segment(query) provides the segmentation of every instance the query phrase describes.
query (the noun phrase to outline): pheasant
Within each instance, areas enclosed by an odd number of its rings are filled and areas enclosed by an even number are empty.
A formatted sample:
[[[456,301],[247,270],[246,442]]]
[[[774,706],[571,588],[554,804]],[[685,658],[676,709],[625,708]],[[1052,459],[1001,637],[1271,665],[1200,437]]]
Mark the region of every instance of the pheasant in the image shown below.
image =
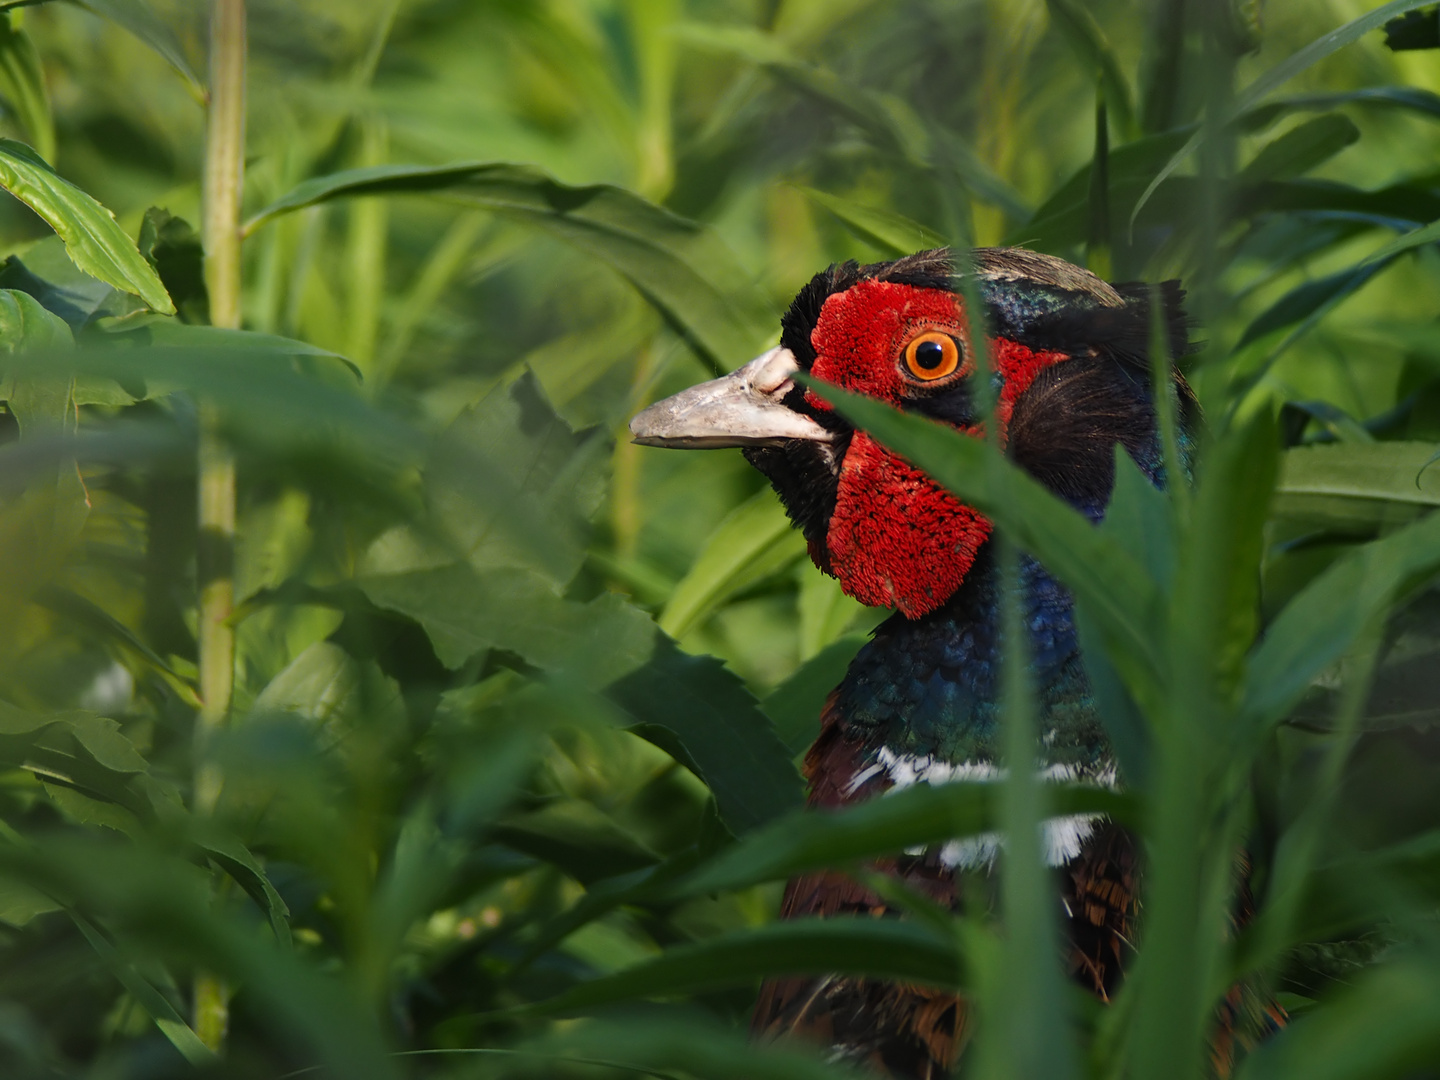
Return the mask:
[[[804,759],[810,806],[837,807],[915,783],[999,776],[999,583],[988,521],[793,381],[799,371],[974,434],[981,428],[974,386],[974,336],[984,333],[995,392],[994,416],[1009,457],[1095,522],[1103,518],[1113,485],[1117,443],[1157,486],[1165,483],[1148,367],[1152,290],[1147,285],[1113,285],[1065,261],[1019,248],[974,250],[972,292],[985,307],[979,319],[967,312],[949,252],[941,248],[874,265],[834,264],[802,288],[781,320],[780,344],[735,372],[656,403],[631,420],[631,433],[640,444],[677,448],[736,447],[771,482],[816,565],[862,603],[896,609],[858,654],[823,708],[820,734]],[[752,1027],[762,1038],[793,1032],[824,1043],[836,1059],[870,1063],[889,1076],[927,1080],[948,1074],[968,1036],[965,1002],[945,992],[873,979],[832,977],[770,981],[762,988]],[[1109,821],[1081,817],[1047,821],[1043,847],[1059,878],[1070,972],[1102,1000],[1114,994],[1132,947],[1140,850],[1131,835]],[[1071,596],[1038,562],[1021,558],[1022,605],[1038,707],[1038,763],[1046,778],[1117,785],[1117,765],[1091,695],[1077,640]],[[993,865],[1001,841],[981,836],[878,864],[937,902],[958,907],[962,885]],[[783,897],[783,918],[885,913],[881,898],[845,874],[823,871],[791,880]],[[1183,293],[1173,280],[1159,288],[1172,357],[1188,349]],[[1179,373],[1173,376],[1187,417],[1194,402]]]

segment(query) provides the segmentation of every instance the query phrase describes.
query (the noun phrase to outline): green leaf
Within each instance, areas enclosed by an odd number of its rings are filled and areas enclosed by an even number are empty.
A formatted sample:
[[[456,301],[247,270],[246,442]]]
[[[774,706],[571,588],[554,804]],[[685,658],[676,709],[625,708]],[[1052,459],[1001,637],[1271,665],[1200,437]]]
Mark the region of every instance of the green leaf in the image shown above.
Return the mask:
[[[64,241],[68,255],[80,270],[116,288],[139,296],[150,308],[165,315],[176,311],[156,272],[140,254],[135,245],[116,222],[112,214],[82,190],[58,176],[51,167],[22,143],[0,138],[0,185],[42,217]]]
[[[79,270],[68,256],[64,241],[58,236],[50,236],[29,247],[22,257],[10,255],[0,266],[0,286],[27,293],[77,331],[105,317],[128,315],[145,309],[139,300]]]
[[[1346,653],[1366,627],[1404,592],[1440,570],[1440,514],[1433,514],[1384,538],[1365,545],[1336,561],[1292,600],[1269,627],[1251,657],[1243,686],[1241,713],[1252,725],[1266,725],[1279,719],[1304,694],[1315,676]]]
[[[1302,71],[1358,39],[1397,15],[1425,6],[1431,0],[1393,0],[1323,35],[1269,70],[1251,83],[1232,103],[1226,122],[1249,112],[1261,103],[1268,95]],[[1136,203],[1130,217],[1132,227],[1140,211],[1156,190],[1200,144],[1203,132],[1198,131],[1169,160],[1153,179]]]
[[[694,895],[733,890],[818,869],[843,867],[853,862],[989,832],[999,827],[1002,784],[983,782],[956,782],[943,784],[917,784],[839,809],[809,809],[788,815],[729,848],[674,886],[675,895]],[[1103,813],[1124,822],[1134,822],[1137,816],[1133,798],[1107,789],[1074,785],[1047,785],[1047,814]]]
[[[206,95],[204,86],[190,67],[177,37],[168,25],[160,19],[143,0],[73,0],[79,5],[117,24],[160,55],[185,81],[193,96],[202,102]]]
[[[793,755],[803,753],[819,734],[821,712],[828,697],[839,685],[853,659],[866,640],[862,635],[850,635],[832,643],[805,663],[789,678],[763,699],[761,707],[774,724],[777,734]]]
[[[841,414],[922,469],[968,504],[990,517],[1073,592],[1111,643],[1111,658],[1126,665],[1122,673],[1136,694],[1159,692],[1154,635],[1151,629],[1159,614],[1160,594],[1156,584],[1133,557],[1092,523],[982,441],[921,417],[906,414],[874,399],[842,391],[827,383],[797,376],[822,398],[832,402]]]
[[[1440,221],[1435,221],[1399,237],[1368,255],[1361,265],[1366,266],[1370,265],[1383,266],[1400,254],[1418,247],[1440,241]]]
[[[1236,1075],[1238,1080],[1265,1080],[1305,1076],[1306,1080],[1372,1080],[1421,1074],[1440,1056],[1440,978],[1435,957],[1422,954],[1406,956],[1359,975],[1352,985],[1267,1040],[1246,1058]]]
[[[250,219],[245,225],[246,233],[283,214],[341,197],[410,194],[444,195],[493,211],[550,233],[604,262],[631,282],[709,363],[728,371],[751,359],[774,334],[775,316],[767,300],[716,234],[618,187],[602,184],[578,187],[562,184],[534,167],[501,163],[469,163],[446,166],[381,166],[351,170],[306,181]]]
[[[1367,261],[1295,287],[1258,316],[1247,326],[1236,345],[1237,350],[1275,331],[1304,321],[1308,327],[1366,284],[1389,263]]]
[[[1318,117],[1294,128],[1265,146],[1239,174],[1238,180],[1244,184],[1299,177],[1359,140],[1360,133],[1355,124],[1342,114],[1330,114]]]
[[[504,567],[519,567],[542,573],[558,586],[571,581],[583,562],[590,531],[589,521],[603,498],[610,441],[595,429],[575,434],[551,407],[533,374],[527,372],[508,386],[499,386],[456,418],[433,452],[425,474],[427,499],[433,514],[463,556],[481,573]]]
[[[512,568],[480,572],[462,563],[392,574],[373,574],[359,578],[358,584],[374,604],[414,617],[425,629],[441,662],[454,669],[485,649],[500,648],[515,652],[540,669],[568,675],[595,689],[640,666],[653,654],[656,628],[646,614],[625,604],[619,597],[608,593],[587,604],[563,599],[554,585],[534,572]]]
[[[604,695],[626,712],[636,725],[635,731],[665,750],[701,778],[714,793],[722,819],[733,833],[739,836],[801,805],[802,783],[790,759],[790,753],[748,689],[715,658],[685,655],[666,637],[658,636],[648,664],[608,685]]]
[[[55,158],[55,129],[40,57],[28,35],[13,26],[7,12],[0,12],[0,97],[26,130],[39,156],[48,162]]]
[[[204,252],[201,237],[189,223],[159,207],[149,207],[143,217],[138,244],[139,251],[155,269],[184,322],[199,325],[209,325],[208,293],[204,278]]]
[[[1430,466],[1437,448],[1432,444],[1416,442],[1343,442],[1295,448],[1284,453],[1277,493],[1282,496],[1319,496],[1382,500],[1431,506],[1440,505],[1440,470]]]
[[[131,963],[127,962],[97,928],[77,912],[71,911],[71,916],[82,935],[111,970],[118,980],[172,1044],[192,1066],[205,1067],[216,1063],[218,1059],[214,1052],[204,1044],[169,1002]]]
[[[944,246],[944,240],[936,233],[922,225],[889,209],[863,205],[848,199],[800,185],[799,190],[809,199],[832,213],[859,239],[876,247],[890,257],[900,257],[924,250]]]
[[[73,344],[73,337],[67,323],[43,307],[35,298],[24,292],[6,288],[0,290],[0,352],[14,354],[24,349],[47,350],[63,349]]]
[[[605,1003],[642,997],[654,997],[753,982],[769,976],[816,974],[849,974],[893,978],[926,985],[952,987],[964,982],[964,961],[954,938],[943,937],[922,923],[896,919],[837,917],[783,922],[671,949],[656,959],[580,985],[533,1008],[546,1013],[577,1011]]]
[[[880,152],[895,156],[913,168],[934,175],[939,182],[945,182],[932,151],[932,135],[901,98],[870,91],[844,79],[827,68],[807,63],[793,55],[781,40],[752,27],[708,25],[694,22],[682,24],[677,33],[687,43],[704,50],[738,56],[761,66],[778,79],[863,130]],[[944,133],[955,178],[978,198],[998,207],[1014,220],[1024,220],[1030,209],[1018,192],[992,170],[951,130]]]
[[[1052,21],[1071,44],[1100,76],[1104,89],[1105,101],[1125,142],[1131,140],[1138,132],[1130,88],[1119,61],[1104,32],[1089,10],[1075,0],[1045,0]]]
[[[786,568],[805,555],[805,539],[791,524],[781,504],[768,487],[732,511],[717,528],[684,578],[679,582],[656,621],[662,630],[673,638],[680,638],[715,612],[727,599]]]

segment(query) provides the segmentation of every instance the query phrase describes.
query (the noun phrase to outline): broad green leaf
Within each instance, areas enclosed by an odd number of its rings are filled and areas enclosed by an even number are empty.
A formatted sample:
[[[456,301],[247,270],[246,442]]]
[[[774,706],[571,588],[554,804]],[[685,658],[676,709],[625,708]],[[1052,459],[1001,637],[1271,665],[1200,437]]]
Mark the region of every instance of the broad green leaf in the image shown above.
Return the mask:
[[[114,22],[157,53],[185,80],[188,89],[197,100],[203,101],[206,93],[205,87],[190,67],[177,37],[169,25],[160,19],[144,0],[73,0],[79,5]]]
[[[805,663],[789,678],[763,699],[761,707],[774,724],[776,732],[793,755],[803,753],[819,734],[821,714],[826,699],[839,685],[853,659],[867,639],[859,635],[850,635],[832,643]]]
[[[808,809],[782,818],[725,851],[675,886],[676,895],[691,895],[732,890],[824,868],[842,867],[853,862],[984,833],[999,828],[1003,784],[985,782],[956,782],[944,784],[917,784],[837,810]],[[1098,813],[1131,823],[1137,818],[1133,798],[1106,789],[1073,785],[1048,785],[1047,813],[1055,815]]]
[[[1440,513],[1432,515],[1344,556],[1313,581],[1274,619],[1251,657],[1243,688],[1241,713],[1253,726],[1267,725],[1279,719],[1301,697],[1315,677],[1330,664],[1345,654],[1364,629],[1407,589],[1440,571]]]
[[[244,228],[249,232],[280,215],[337,198],[370,195],[427,194],[452,197],[545,230],[606,263],[632,283],[711,364],[728,371],[751,359],[775,332],[775,314],[745,270],[713,232],[618,187],[601,184],[579,187],[562,184],[534,167],[502,163],[471,163],[439,167],[381,166],[351,170],[306,181],[250,219]]]
[[[510,385],[497,387],[477,404],[459,415],[435,448],[425,474],[427,499],[434,516],[460,553],[481,573],[510,566],[535,570],[560,586],[571,580],[582,564],[590,530],[589,521],[602,500],[609,441],[595,429],[575,434],[553,410],[532,374],[527,372]]]
[[[725,824],[740,834],[800,803],[800,782],[786,750],[751,694],[716,659],[682,655],[645,614],[608,593],[585,605],[565,599],[540,576],[517,568],[481,574],[463,563],[402,573],[363,577],[357,582],[375,605],[408,614],[424,627],[441,661],[454,669],[484,649],[499,648],[514,652],[541,670],[574,679],[622,708],[636,733],[664,749],[698,776],[715,793]]]
[[[1360,139],[1360,132],[1351,120],[1339,113],[1321,116],[1295,127],[1267,145],[1246,165],[1237,178],[1241,183],[1254,183],[1299,177]]]
[[[665,750],[701,778],[715,795],[722,819],[734,835],[741,835],[801,805],[801,782],[785,746],[747,688],[715,658],[684,655],[669,638],[658,635],[648,664],[610,684],[603,693],[634,720],[636,732]]]
[[[24,927],[37,916],[64,909],[62,904],[21,880],[5,876],[0,876],[0,921],[14,928]]]
[[[945,245],[944,240],[935,232],[904,216],[886,208],[863,205],[848,199],[801,185],[798,189],[811,200],[832,213],[853,233],[863,241],[873,245],[889,256],[896,258]]]
[[[534,1008],[548,1013],[576,1011],[611,1002],[642,997],[661,996],[753,982],[768,976],[816,974],[851,974],[893,978],[926,985],[952,987],[963,979],[963,958],[954,939],[944,937],[919,922],[896,919],[835,917],[782,922],[671,949],[656,959],[580,985]]]
[[[618,596],[606,594],[587,604],[562,598],[554,585],[534,572],[509,567],[480,573],[464,563],[398,573],[362,576],[357,583],[374,604],[414,617],[426,630],[441,662],[454,669],[485,649],[500,648],[514,652],[541,669],[574,677],[585,685],[597,689],[621,675],[638,669],[653,653],[656,628],[646,614],[623,603]]]
[[[1431,443],[1408,442],[1340,442],[1295,448],[1284,453],[1277,493],[1281,496],[1322,496],[1358,499],[1375,499],[1432,506],[1440,504],[1440,469],[1432,467],[1436,447]]]
[[[677,639],[710,616],[729,598],[793,564],[806,553],[804,537],[792,526],[779,501],[767,487],[731,512],[715,531],[684,578],[677,585],[656,622],[665,633]]]
[[[24,349],[49,350],[64,349],[74,343],[68,324],[42,306],[35,298],[24,292],[3,287],[0,291],[0,352],[12,355]]]
[[[1036,558],[1083,602],[1112,645],[1111,658],[1126,665],[1122,673],[1133,690],[1157,693],[1154,625],[1159,609],[1159,589],[1140,564],[1086,518],[978,439],[917,416],[905,414],[875,399],[838,390],[832,384],[806,379],[806,386],[833,404],[842,415],[905,457],[965,501],[1006,529],[1020,546]]]
[[[111,213],[83,191],[60,177],[48,164],[22,143],[0,138],[0,185],[42,217],[64,241],[68,255],[80,270],[116,288],[139,296],[150,308],[165,315],[176,311],[156,272],[140,254],[134,242],[122,230]]]
[[[0,98],[25,128],[37,153],[47,162],[55,159],[55,129],[39,55],[28,35],[13,26],[8,13],[0,11]]]

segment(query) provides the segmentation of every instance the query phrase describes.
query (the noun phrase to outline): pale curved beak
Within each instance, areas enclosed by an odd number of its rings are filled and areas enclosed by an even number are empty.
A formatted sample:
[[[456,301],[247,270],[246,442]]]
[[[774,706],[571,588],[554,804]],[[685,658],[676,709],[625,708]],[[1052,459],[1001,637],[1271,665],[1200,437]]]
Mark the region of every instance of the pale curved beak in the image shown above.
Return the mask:
[[[789,349],[776,347],[728,375],[697,385],[652,405],[632,418],[629,428],[637,444],[673,448],[707,448],[777,446],[794,439],[829,442],[833,434],[808,417],[789,408],[781,402],[794,386],[791,376],[799,367]]]

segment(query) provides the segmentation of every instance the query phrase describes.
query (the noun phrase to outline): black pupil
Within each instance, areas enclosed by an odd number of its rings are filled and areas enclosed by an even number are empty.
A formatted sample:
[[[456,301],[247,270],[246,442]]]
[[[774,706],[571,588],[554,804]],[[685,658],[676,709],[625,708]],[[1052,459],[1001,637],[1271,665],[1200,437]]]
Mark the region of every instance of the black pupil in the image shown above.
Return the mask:
[[[914,359],[916,366],[926,371],[932,371],[939,368],[944,363],[944,349],[940,342],[933,340],[926,340],[917,345],[914,352]]]

